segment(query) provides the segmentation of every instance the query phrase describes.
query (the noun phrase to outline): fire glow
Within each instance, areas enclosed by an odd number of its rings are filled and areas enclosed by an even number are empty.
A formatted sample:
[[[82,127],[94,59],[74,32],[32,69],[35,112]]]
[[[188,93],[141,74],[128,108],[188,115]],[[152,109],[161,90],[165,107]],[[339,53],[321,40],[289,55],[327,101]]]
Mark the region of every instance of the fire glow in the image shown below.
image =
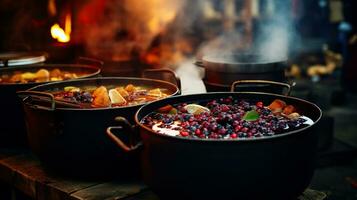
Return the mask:
[[[59,24],[55,23],[51,28],[51,34],[52,38],[57,39],[58,42],[66,43],[70,41],[71,27],[71,15],[67,13],[65,21],[65,25],[64,30],[61,28]]]

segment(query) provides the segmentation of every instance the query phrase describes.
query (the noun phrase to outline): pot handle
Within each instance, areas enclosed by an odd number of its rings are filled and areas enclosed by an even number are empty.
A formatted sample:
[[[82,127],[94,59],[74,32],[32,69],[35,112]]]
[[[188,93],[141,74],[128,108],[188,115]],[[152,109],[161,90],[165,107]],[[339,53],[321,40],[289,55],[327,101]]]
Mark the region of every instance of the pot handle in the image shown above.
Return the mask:
[[[23,101],[30,99],[28,98],[37,100],[41,102],[50,103],[50,104],[52,106],[48,107],[37,105],[31,105],[39,109],[42,109],[51,111],[55,110],[56,105],[54,100],[54,96],[52,94],[44,92],[34,91],[18,91],[17,94]]]
[[[284,88],[287,88],[285,96],[289,96],[291,91],[291,86],[289,84],[285,83],[272,81],[264,80],[240,80],[233,82],[231,86],[231,92],[235,92],[237,85],[250,84],[267,84]]]
[[[165,68],[163,69],[148,69],[144,70],[142,74],[144,78],[150,78],[150,75],[148,74],[155,74],[159,73],[163,74],[166,73],[171,75],[175,81],[175,85],[179,88],[181,88],[181,83],[180,79],[173,70]]]
[[[48,107],[40,105],[32,104],[32,106],[38,109],[48,110],[51,111],[55,110],[56,106],[56,105],[60,105],[61,107],[74,108],[79,108],[81,107],[79,104],[68,101],[60,100],[56,100],[53,94],[45,92],[35,91],[18,91],[17,94],[20,98],[24,101],[28,100],[29,98],[35,101],[43,103],[50,103],[50,106]]]
[[[111,126],[107,128],[106,133],[107,135],[118,147],[127,152],[131,152],[137,149],[141,146],[142,146],[142,142],[138,142],[137,144],[133,145],[134,141],[134,137],[133,137],[135,132],[134,127],[130,124],[126,118],[119,116],[115,118],[115,121],[119,122],[120,126]],[[124,132],[128,132],[130,134],[129,137],[129,145],[126,144],[111,131],[116,129],[121,130],[124,130]]]

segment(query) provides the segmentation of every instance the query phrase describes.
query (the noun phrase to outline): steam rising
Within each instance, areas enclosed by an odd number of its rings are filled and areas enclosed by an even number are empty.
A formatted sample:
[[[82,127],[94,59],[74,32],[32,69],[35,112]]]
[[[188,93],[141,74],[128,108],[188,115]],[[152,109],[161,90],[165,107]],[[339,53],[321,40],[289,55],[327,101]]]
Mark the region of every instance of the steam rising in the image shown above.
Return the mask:
[[[295,36],[295,35],[290,17],[289,8],[290,4],[286,1],[270,1],[270,5],[267,5],[266,9],[261,11],[260,16],[264,21],[257,24],[253,34],[252,43],[247,45],[246,46],[247,40],[244,32],[238,30],[242,27],[236,27],[234,30],[228,31],[223,30],[221,35],[209,41],[204,42],[200,49],[199,53],[197,56],[199,60],[203,55],[218,54],[245,53],[258,54],[261,58],[258,60],[271,61],[285,60],[288,58],[289,50],[289,45]]]

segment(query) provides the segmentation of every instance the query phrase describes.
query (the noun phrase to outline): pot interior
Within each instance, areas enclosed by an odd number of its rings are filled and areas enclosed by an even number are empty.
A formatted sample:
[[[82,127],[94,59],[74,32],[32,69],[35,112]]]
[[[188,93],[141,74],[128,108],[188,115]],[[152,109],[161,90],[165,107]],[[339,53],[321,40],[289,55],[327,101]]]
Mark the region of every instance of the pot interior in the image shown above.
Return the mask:
[[[211,100],[230,97],[231,96],[235,99],[239,99],[249,101],[262,101],[264,105],[268,105],[276,99],[284,100],[287,104],[295,106],[300,114],[305,116],[309,118],[316,124],[322,116],[322,112],[319,107],[314,104],[304,100],[297,98],[274,94],[265,93],[249,92],[218,92],[216,93],[211,93],[190,95],[178,96],[153,102],[146,105],[139,109],[135,117],[136,123],[138,124],[152,134],[157,135],[161,137],[167,137],[181,139],[188,139],[182,137],[170,136],[162,134],[158,134],[153,131],[149,128],[141,124],[140,121],[146,116],[156,110],[166,105],[171,104],[171,105],[181,103],[198,103],[207,102]],[[281,137],[295,133],[299,132],[312,126],[307,126],[307,127],[284,133],[267,137],[248,139],[245,140],[262,140],[269,139],[277,137]],[[215,139],[204,140],[200,139],[191,138],[188,140],[209,141],[214,141]],[[230,141],[230,139],[217,139],[221,141]]]
[[[62,82],[54,83],[50,83],[42,85],[29,89],[29,91],[33,91],[51,93],[63,91],[65,87],[71,86],[81,88],[97,88],[101,86],[104,86],[108,88],[113,88],[121,86],[125,86],[129,84],[133,84],[135,86],[140,86],[145,87],[165,89],[167,94],[170,96],[177,94],[179,90],[174,84],[167,82],[159,80],[151,79],[140,78],[122,77],[101,77],[99,78],[93,78],[87,79],[73,80]],[[87,109],[108,109],[112,107],[106,108],[84,108]],[[31,104],[34,102],[26,102]],[[59,108],[62,109],[69,109],[67,108]],[[124,107],[130,107],[128,106],[121,106]],[[77,108],[83,110],[83,108]],[[74,109],[76,108],[71,108]]]
[[[11,76],[15,74],[16,73],[27,73],[25,72],[35,73],[39,70],[41,69],[45,69],[49,71],[56,69],[57,69],[71,73],[75,73],[79,76],[78,77],[73,79],[82,78],[87,78],[95,76],[99,74],[101,70],[97,67],[88,65],[74,64],[44,64],[40,65],[36,65],[22,66],[7,68],[0,69],[0,78],[4,76]],[[6,83],[0,83],[0,85],[37,85],[40,84],[36,82],[20,83],[10,83],[4,82]],[[49,83],[47,82],[39,82],[42,84]]]

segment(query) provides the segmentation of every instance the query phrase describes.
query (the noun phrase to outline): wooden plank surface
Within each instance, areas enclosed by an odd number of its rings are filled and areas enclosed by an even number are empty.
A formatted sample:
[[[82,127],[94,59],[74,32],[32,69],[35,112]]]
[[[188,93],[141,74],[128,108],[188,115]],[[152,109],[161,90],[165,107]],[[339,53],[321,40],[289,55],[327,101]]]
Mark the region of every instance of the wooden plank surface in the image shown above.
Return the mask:
[[[0,148],[0,181],[9,185],[19,190],[31,198],[35,199],[44,200],[50,199],[53,200],[64,200],[68,199],[73,200],[99,200],[114,199],[118,200],[122,199],[129,200],[160,200],[153,192],[149,190],[147,186],[138,180],[135,181],[121,180],[117,178],[116,180],[102,181],[82,180],[77,178],[63,177],[54,173],[46,171],[37,158],[31,154],[28,150],[21,151],[1,150]],[[302,196],[298,200],[322,200],[326,198],[326,194],[315,190],[307,189]]]
[[[96,185],[79,191],[72,194],[70,195],[75,198],[73,199],[86,200],[98,200],[121,199],[138,194],[146,189],[148,187],[143,184],[135,182],[129,183],[114,181],[115,182],[110,182]]]

